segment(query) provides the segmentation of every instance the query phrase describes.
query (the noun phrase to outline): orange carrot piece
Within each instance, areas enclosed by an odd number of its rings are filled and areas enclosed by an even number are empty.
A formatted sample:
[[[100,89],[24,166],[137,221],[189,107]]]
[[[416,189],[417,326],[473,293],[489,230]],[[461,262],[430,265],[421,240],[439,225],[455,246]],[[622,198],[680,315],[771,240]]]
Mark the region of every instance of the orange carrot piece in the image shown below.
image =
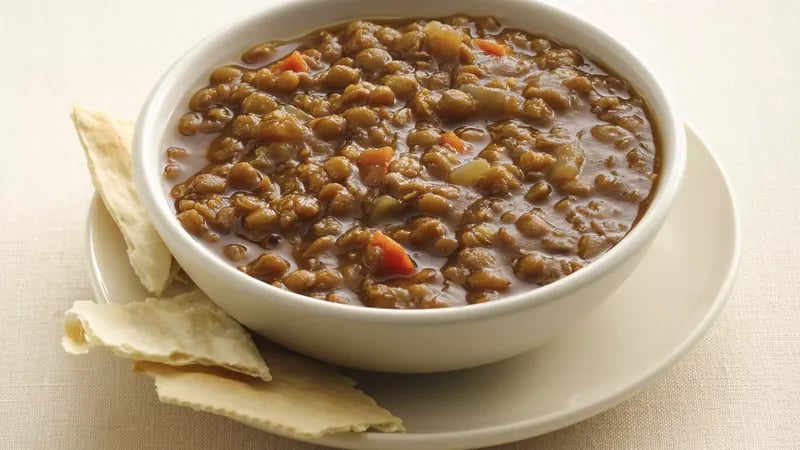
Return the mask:
[[[482,39],[474,39],[473,41],[479,49],[487,53],[498,56],[502,56],[507,55],[511,53],[511,49],[509,46],[501,44],[497,42],[492,40]]]
[[[383,252],[383,258],[380,269],[380,272],[384,274],[393,274],[408,275],[414,272],[415,264],[403,246],[391,238],[378,231],[372,235],[369,245],[379,246]]]
[[[309,69],[307,64],[302,55],[298,51],[294,51],[287,57],[280,62],[279,66],[281,70],[290,70],[296,72],[307,72]]]
[[[447,132],[442,134],[440,140],[441,144],[448,146],[460,153],[466,152],[467,148],[467,144],[453,132]]]
[[[394,148],[387,146],[384,147],[365,150],[359,157],[357,163],[358,167],[375,166],[386,168],[394,155]]]

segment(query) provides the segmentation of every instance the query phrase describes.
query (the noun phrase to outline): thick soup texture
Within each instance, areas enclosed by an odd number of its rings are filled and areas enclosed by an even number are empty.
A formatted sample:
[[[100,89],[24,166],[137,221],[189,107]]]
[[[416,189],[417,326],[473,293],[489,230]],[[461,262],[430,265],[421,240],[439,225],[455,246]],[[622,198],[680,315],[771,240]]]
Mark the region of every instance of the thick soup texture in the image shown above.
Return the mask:
[[[167,138],[164,173],[182,227],[244,273],[275,286],[325,301],[382,308],[430,308],[486,302],[552,283],[592,262],[622,239],[645,210],[655,187],[659,163],[658,146],[646,104],[625,81],[609,73],[576,50],[516,29],[505,28],[495,18],[456,16],[437,20],[361,21],[314,32],[294,41],[262,43],[245,52],[239,62],[214,69],[208,85],[194,93],[178,122],[176,136]]]

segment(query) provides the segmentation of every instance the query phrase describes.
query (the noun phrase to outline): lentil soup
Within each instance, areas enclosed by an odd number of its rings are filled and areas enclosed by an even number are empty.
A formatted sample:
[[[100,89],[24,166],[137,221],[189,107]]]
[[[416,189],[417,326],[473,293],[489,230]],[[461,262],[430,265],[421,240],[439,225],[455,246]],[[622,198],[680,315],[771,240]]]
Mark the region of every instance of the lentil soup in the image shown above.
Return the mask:
[[[431,308],[484,302],[551,283],[576,271],[605,253],[628,233],[645,210],[657,182],[660,149],[646,103],[627,82],[584,57],[579,50],[501,24],[492,17],[454,16],[436,20],[357,21],[312,33],[293,41],[260,43],[245,52],[239,62],[214,69],[207,85],[193,94],[173,136],[165,139],[164,177],[181,226],[243,272],[264,282],[325,301],[385,308]]]

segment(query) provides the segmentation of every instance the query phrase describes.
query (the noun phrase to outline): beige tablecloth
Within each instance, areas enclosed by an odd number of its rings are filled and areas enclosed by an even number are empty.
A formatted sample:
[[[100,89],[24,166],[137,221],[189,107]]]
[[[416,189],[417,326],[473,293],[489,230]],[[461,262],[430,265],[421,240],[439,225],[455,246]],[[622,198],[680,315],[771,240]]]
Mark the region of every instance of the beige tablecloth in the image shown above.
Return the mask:
[[[198,0],[105,2],[93,0],[52,1],[3,0],[0,4],[0,354],[0,448],[173,448],[229,448],[308,449],[313,447],[268,435],[218,417],[157,403],[150,380],[132,374],[128,362],[100,353],[81,358],[65,356],[59,345],[61,313],[75,300],[91,298],[84,257],[84,222],[92,190],[79,147],[67,115],[73,100],[132,119],[149,89],[168,64],[203,34],[259,6],[260,1],[204,2]],[[800,250],[800,113],[800,3],[789,0],[768,2],[696,0],[673,1],[571,0],[562,5],[613,31],[656,70],[692,124],[714,148],[732,179],[744,227],[743,253],[739,276],[727,307],[706,338],[659,382],[616,408],[570,428],[501,448],[800,448]]]

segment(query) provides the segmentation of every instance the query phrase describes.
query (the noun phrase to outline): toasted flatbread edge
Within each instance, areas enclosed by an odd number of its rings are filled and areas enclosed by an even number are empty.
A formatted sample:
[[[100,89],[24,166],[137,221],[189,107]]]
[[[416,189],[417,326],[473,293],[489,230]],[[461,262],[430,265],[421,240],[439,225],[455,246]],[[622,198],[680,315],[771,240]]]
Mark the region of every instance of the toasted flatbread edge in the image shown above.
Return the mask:
[[[242,346],[248,349],[255,363],[251,365],[234,364],[180,352],[173,352],[168,355],[147,353],[131,344],[123,344],[109,343],[93,329],[91,321],[77,310],[82,306],[102,305],[91,301],[75,301],[73,307],[65,313],[64,324],[64,335],[61,341],[62,346],[67,353],[79,355],[88,353],[92,348],[105,348],[118,356],[134,359],[160,363],[172,366],[179,366],[196,364],[204,366],[217,367],[266,381],[271,381],[270,371],[251,336],[241,325],[208,300],[198,306],[208,308],[213,308],[214,313],[222,315],[238,327],[238,332],[243,339],[239,340]],[[177,296],[171,299],[147,299],[143,302],[158,301],[194,302],[198,307],[196,298],[200,291],[195,291]],[[125,308],[125,305],[109,305],[113,307]]]
[[[133,366],[134,372],[149,376],[154,379],[157,394],[161,402],[177,406],[188,407],[196,411],[210,413],[229,418],[260,430],[293,438],[316,438],[335,433],[353,432],[360,433],[371,429],[382,432],[404,432],[405,430],[401,419],[379,405],[372,397],[355,387],[355,381],[337,372],[337,376],[342,384],[353,390],[353,394],[362,396],[374,410],[374,414],[383,416],[382,420],[372,421],[363,421],[340,426],[333,426],[322,428],[316,433],[303,432],[296,427],[269,421],[227,408],[211,405],[179,396],[170,395],[160,381],[167,378],[192,373],[194,369],[190,366],[180,367],[171,367],[163,364],[141,361],[134,361]],[[209,379],[202,382],[195,381],[196,384],[207,383],[211,376],[215,378],[230,378],[223,375],[210,375]]]
[[[71,116],[81,143],[93,183],[108,212],[121,232],[126,244],[130,264],[144,287],[154,295],[160,295],[172,280],[172,256],[149,220],[136,192],[130,171],[130,142],[124,142],[131,138],[133,123],[119,120],[114,120],[103,113],[88,110],[79,105],[74,104]],[[107,175],[100,172],[110,169],[102,169],[102,158],[122,159],[121,170],[117,167],[113,174],[121,180],[123,185],[106,186]],[[137,227],[139,236],[131,236],[137,232],[129,223],[124,223],[124,216],[140,221]],[[107,189],[114,189],[117,193],[111,194]],[[101,148],[101,142],[108,144]]]

